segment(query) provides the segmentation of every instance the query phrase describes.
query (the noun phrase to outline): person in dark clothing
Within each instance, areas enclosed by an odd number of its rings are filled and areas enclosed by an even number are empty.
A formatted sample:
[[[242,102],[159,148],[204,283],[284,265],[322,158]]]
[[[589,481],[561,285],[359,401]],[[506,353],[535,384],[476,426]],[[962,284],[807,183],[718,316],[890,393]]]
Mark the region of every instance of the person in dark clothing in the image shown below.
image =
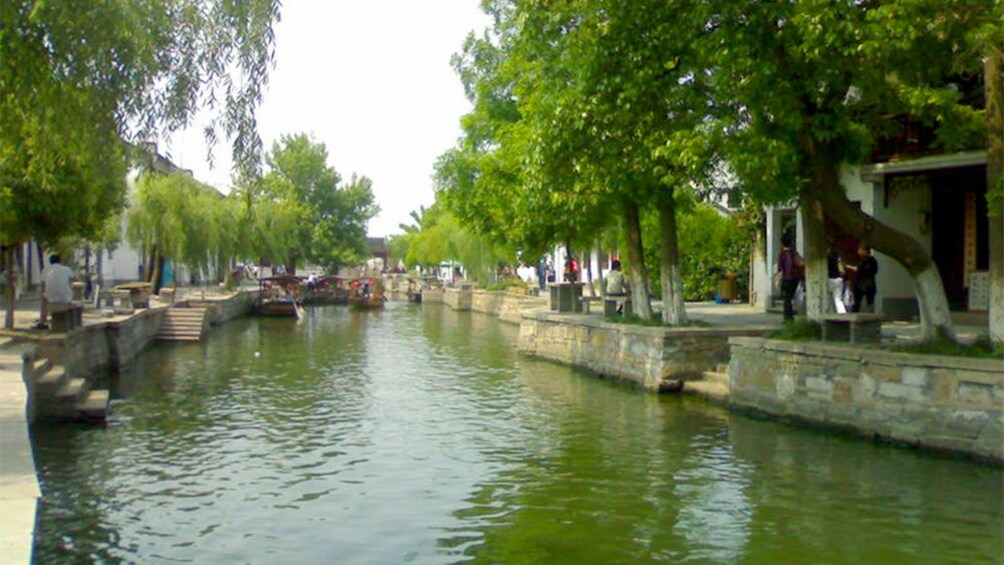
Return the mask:
[[[780,289],[784,306],[783,317],[785,322],[792,321],[794,317],[793,299],[802,275],[802,271],[804,263],[797,253],[791,248],[791,237],[785,236],[782,240],[782,250],[778,258],[778,271],[780,275]]]
[[[876,282],[876,277],[878,270],[878,265],[876,260],[871,254],[869,246],[863,243],[857,248],[860,259],[856,267],[848,267],[857,272],[853,287],[854,302],[852,308],[852,312],[860,312],[864,301],[868,302],[866,312],[874,312],[874,301],[877,289]]]

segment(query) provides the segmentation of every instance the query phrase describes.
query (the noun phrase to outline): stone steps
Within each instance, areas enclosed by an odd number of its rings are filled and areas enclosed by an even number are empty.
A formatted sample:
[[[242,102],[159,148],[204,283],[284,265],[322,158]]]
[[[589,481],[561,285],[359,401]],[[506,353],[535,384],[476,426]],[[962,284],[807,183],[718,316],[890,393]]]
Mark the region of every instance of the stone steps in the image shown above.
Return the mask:
[[[35,382],[37,390],[41,392],[50,392],[59,390],[66,380],[66,374],[63,366],[54,366],[50,365],[46,367],[44,372],[33,372],[36,376]]]
[[[108,412],[110,400],[110,395],[108,390],[90,390],[74,403],[74,409],[82,418],[90,420],[105,420]]]
[[[108,390],[95,390],[90,388],[90,384],[85,378],[70,378],[62,365],[54,364],[49,358],[36,358],[30,361],[30,373],[33,379],[36,393],[36,403],[41,416],[58,419],[75,421],[82,420],[92,421],[96,420],[103,421],[107,418],[109,408],[110,394]]]
[[[718,365],[716,371],[703,371],[701,380],[692,380],[684,382],[683,392],[703,396],[713,401],[718,402],[727,403],[729,398],[729,376],[727,372],[727,366]],[[725,372],[720,371],[724,368]]]
[[[164,317],[155,339],[159,341],[184,342],[196,342],[201,340],[205,333],[207,316],[207,308],[170,308],[165,312]]]
[[[0,370],[8,370],[20,372],[23,361],[20,354],[5,353],[7,354],[0,354]]]

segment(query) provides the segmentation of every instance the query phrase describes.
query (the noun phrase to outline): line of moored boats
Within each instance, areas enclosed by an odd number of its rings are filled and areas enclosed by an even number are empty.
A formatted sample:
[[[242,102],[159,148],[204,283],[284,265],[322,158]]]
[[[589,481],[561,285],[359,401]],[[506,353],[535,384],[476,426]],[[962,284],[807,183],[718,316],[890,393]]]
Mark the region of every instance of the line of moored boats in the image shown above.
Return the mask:
[[[259,279],[259,295],[254,304],[254,311],[257,315],[283,317],[303,317],[303,306],[337,304],[347,304],[360,309],[369,309],[382,308],[386,300],[383,285],[380,279],[367,277],[350,279],[335,276],[315,277],[305,277],[289,274],[283,274]]]

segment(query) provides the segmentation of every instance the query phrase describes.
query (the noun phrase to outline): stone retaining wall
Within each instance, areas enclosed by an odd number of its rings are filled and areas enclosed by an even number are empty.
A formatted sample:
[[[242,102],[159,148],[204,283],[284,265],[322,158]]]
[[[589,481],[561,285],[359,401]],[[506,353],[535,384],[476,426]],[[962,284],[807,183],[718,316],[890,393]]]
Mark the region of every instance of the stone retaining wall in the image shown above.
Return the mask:
[[[422,303],[441,303],[445,302],[445,289],[439,288],[424,288],[422,291]]]
[[[445,304],[458,311],[468,311],[472,309],[473,295],[473,290],[471,286],[459,288],[448,288],[444,289],[444,296],[443,300]]]
[[[185,300],[190,307],[207,307],[209,321],[211,325],[217,326],[229,320],[249,314],[260,291],[241,290],[224,297],[189,298]]]
[[[496,316],[502,321],[514,324],[521,324],[524,313],[534,309],[546,308],[547,304],[545,300],[521,294],[505,292],[493,292],[481,290],[474,290],[471,299],[471,310]]]
[[[729,335],[761,335],[765,328],[662,328],[610,323],[590,316],[544,312],[536,312],[523,315],[518,341],[518,349],[522,353],[591,370],[602,375],[632,381],[652,391],[678,388],[681,381],[699,378],[704,371],[713,370],[717,364],[729,362]]]
[[[731,339],[730,400],[732,405],[776,416],[787,417],[843,428],[900,442],[967,454],[999,462],[1004,462],[1004,361],[897,353],[856,347],[739,337]]]
[[[97,323],[88,325],[68,333],[63,337],[40,340],[38,344],[40,354],[51,358],[56,362],[62,364],[69,376],[90,378],[109,368],[116,369],[130,362],[153,341],[161,323],[166,307],[154,307],[140,310],[128,316],[121,316]]]

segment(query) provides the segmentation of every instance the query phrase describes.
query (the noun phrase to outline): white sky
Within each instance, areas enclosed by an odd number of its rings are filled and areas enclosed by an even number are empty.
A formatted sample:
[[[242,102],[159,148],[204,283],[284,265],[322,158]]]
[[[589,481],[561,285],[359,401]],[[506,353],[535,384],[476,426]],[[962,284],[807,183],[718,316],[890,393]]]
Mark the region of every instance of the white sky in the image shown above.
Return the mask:
[[[285,0],[281,9],[281,20],[276,29],[276,60],[258,117],[259,130],[266,150],[282,135],[305,132],[328,147],[329,163],[347,181],[353,173],[370,177],[381,212],[369,223],[369,235],[382,236],[400,232],[399,223],[412,223],[408,213],[434,201],[432,174],[436,157],[455,145],[460,133],[459,118],[471,109],[460,80],[449,64],[451,55],[460,51],[464,39],[471,30],[480,33],[490,21],[479,9],[477,0]],[[200,126],[176,136],[162,148],[178,166],[192,170],[196,178],[227,192],[230,185],[230,144],[223,140],[215,146],[215,168],[209,169]]]

